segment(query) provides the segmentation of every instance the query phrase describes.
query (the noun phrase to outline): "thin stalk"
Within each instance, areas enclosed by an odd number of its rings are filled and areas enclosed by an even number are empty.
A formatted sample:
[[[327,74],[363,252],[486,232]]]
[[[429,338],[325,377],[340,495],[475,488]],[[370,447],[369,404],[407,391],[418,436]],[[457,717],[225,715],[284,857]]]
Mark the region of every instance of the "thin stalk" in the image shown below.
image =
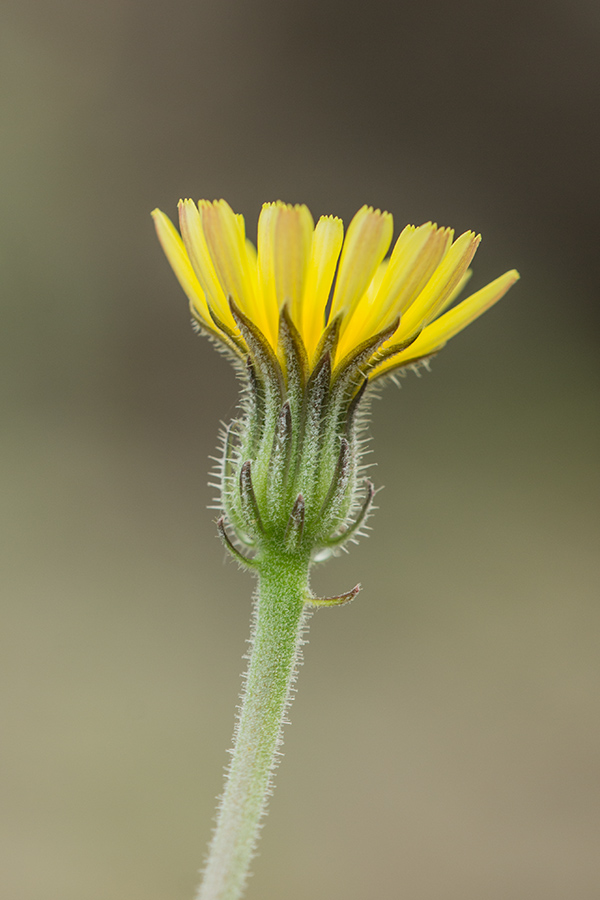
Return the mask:
[[[202,883],[196,900],[237,900],[242,896],[257,840],[260,821],[265,812],[287,707],[291,699],[291,687],[295,678],[309,608],[305,602],[308,596],[308,559],[278,553],[266,554],[261,560],[249,665],[235,734],[232,756]]]

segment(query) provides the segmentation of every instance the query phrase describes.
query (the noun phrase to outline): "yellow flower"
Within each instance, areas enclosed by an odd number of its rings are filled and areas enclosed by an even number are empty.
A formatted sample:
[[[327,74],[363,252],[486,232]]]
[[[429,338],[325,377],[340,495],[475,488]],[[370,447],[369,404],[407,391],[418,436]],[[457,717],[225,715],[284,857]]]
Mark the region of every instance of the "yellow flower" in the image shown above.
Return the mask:
[[[432,223],[404,228],[386,260],[393,236],[392,214],[364,206],[355,214],[344,237],[342,220],[331,216],[321,217],[315,226],[308,207],[277,202],[264,204],[259,218],[257,248],[246,238],[243,216],[235,214],[223,199],[213,202],[184,200],[179,203],[180,234],[161,210],[152,212],[160,243],[190,303],[191,311],[199,326],[243,358],[250,352],[231,309],[237,309],[257,328],[283,365],[283,350],[279,340],[281,315],[285,307],[304,345],[310,367],[317,363],[319,343],[333,322],[340,328],[332,359],[333,369],[365,344],[373,348],[363,365],[371,380],[439,352],[446,342],[501,298],[520,276],[512,269],[458,304],[452,305],[470,276],[469,267],[481,237],[470,231],[453,240],[453,230]]]

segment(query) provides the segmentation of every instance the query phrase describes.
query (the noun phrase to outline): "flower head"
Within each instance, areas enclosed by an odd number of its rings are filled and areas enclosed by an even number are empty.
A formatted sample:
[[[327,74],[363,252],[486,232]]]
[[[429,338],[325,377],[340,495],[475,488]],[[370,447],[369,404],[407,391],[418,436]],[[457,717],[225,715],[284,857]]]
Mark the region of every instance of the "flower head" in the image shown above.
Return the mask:
[[[375,380],[436,354],[446,342],[501,298],[520,276],[513,269],[456,305],[452,305],[469,278],[469,267],[481,237],[469,231],[454,240],[453,230],[430,223],[404,227],[387,258],[393,235],[392,215],[364,205],[353,218],[344,237],[342,220],[332,216],[321,217],[316,225],[306,205],[265,203],[258,221],[257,248],[246,237],[244,220],[223,200],[213,202],[184,200],[179,203],[180,235],[162,211],[152,213],[163,250],[187,296],[196,325],[228,350],[247,384],[245,414],[228,429],[220,471],[221,507],[238,540],[260,552],[269,541],[284,542],[291,552],[308,552],[337,545],[358,531],[367,516],[374,491],[369,481],[360,500],[357,412],[367,386]]]
[[[469,267],[481,237],[469,231],[453,241],[453,231],[428,222],[419,227],[405,226],[386,260],[393,236],[392,215],[364,206],[351,221],[344,240],[342,220],[332,216],[321,217],[315,226],[307,206],[266,202],[259,216],[257,250],[246,237],[243,217],[235,214],[224,200],[212,202],[184,200],[179,203],[180,236],[168,218],[158,209],[153,214],[161,245],[190,302],[192,313],[200,328],[212,334],[238,356],[246,357],[250,350],[231,309],[231,302],[255,325],[284,365],[279,337],[281,315],[284,307],[303,342],[310,367],[316,362],[317,350],[328,327],[335,323],[340,330],[333,358],[333,367],[366,342],[373,342],[373,350],[363,366],[372,379],[437,353],[447,341],[500,299],[520,276],[512,269],[456,306],[451,306],[469,278]]]

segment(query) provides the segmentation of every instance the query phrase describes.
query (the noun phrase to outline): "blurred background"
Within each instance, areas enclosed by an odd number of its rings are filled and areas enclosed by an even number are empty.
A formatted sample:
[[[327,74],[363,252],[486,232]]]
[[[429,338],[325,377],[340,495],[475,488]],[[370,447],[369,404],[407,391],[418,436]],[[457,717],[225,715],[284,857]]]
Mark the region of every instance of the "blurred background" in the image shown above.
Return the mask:
[[[207,475],[220,421],[233,415],[238,391],[228,363],[190,329],[186,302],[157,244],[149,214],[156,205],[174,217],[179,197],[226,198],[245,218],[252,237],[261,202],[279,198],[349,219],[364,202],[392,211],[397,228],[431,219],[485,236],[475,262],[474,289],[514,266],[523,279],[495,309],[450,343],[426,375],[389,386],[373,408],[373,479],[382,490],[372,538],[315,573],[316,590],[337,593],[360,581],[364,592],[346,609],[320,611],[314,618],[275,792],[247,900],[403,898],[426,900],[594,900],[599,896],[600,756],[598,553],[598,374],[600,11],[593,0],[366,2],[258,0],[103,0],[4,1],[0,15],[2,366],[2,785],[0,894],[14,900],[191,900],[229,745],[250,612],[251,580],[226,561],[215,531]]]

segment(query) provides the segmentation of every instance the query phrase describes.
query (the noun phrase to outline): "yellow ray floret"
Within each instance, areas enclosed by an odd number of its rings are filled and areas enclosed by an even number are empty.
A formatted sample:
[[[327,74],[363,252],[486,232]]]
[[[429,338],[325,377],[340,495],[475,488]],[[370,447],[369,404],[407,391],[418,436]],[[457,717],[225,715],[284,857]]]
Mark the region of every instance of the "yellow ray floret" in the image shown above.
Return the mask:
[[[481,238],[473,232],[466,232],[453,242],[453,231],[429,222],[419,227],[407,226],[398,237],[389,259],[385,259],[392,240],[393,222],[391,214],[365,206],[353,217],[344,239],[342,220],[331,216],[321,217],[315,226],[308,207],[277,202],[265,204],[259,216],[257,250],[246,237],[243,217],[235,214],[225,201],[181,201],[179,205],[181,238],[165,214],[155,209],[153,216],[160,243],[189,301],[195,319],[243,356],[248,350],[231,311],[230,299],[260,331],[275,353],[281,353],[278,337],[281,311],[286,307],[304,343],[310,364],[327,324],[339,318],[339,339],[333,365],[381,332],[396,327],[392,335],[375,351],[365,367],[376,377],[435,353],[451,338],[503,296],[520,275],[513,269],[453,307],[454,301],[470,277],[469,267]]]
[[[269,322],[265,333],[274,346],[278,333],[279,310],[287,303],[294,321],[299,322],[301,318],[314,229],[313,218],[306,206],[292,206],[279,202],[265,204],[260,215],[258,229],[258,266],[259,282],[263,303]]]
[[[517,270],[510,270],[439,317],[431,324],[425,327],[413,343],[404,351],[377,366],[373,371],[377,376],[437,353],[447,341],[481,315],[501,298],[520,277]],[[396,340],[395,335],[391,342]]]

